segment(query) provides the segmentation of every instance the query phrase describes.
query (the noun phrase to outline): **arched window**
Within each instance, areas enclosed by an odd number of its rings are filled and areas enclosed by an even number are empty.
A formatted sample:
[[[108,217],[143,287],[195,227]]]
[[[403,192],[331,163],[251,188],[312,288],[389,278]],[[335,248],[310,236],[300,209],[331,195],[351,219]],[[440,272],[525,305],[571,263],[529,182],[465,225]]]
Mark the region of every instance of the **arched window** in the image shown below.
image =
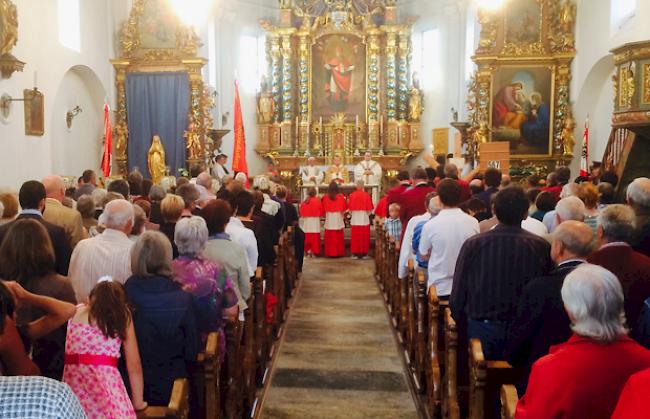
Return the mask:
[[[440,33],[439,29],[435,28],[419,32],[415,32],[412,36],[412,71],[417,71],[420,77],[421,85],[421,89],[428,91],[432,90],[441,82],[440,77]]]
[[[80,37],[80,7],[79,0],[57,0],[58,27],[59,41],[62,46],[77,52],[81,52]]]
[[[265,51],[265,47],[266,39],[264,35],[257,36],[253,35],[242,35],[239,44],[239,64],[238,73],[242,89],[248,93],[255,93],[258,89],[260,80],[263,75],[266,76],[267,70]]]

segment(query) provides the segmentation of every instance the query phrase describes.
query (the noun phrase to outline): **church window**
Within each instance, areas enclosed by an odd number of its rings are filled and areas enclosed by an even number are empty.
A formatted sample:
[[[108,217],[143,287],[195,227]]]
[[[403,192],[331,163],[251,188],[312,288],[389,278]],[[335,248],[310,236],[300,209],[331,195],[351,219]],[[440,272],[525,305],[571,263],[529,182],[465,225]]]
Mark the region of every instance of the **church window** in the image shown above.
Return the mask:
[[[240,39],[239,48],[239,65],[238,72],[242,90],[248,93],[254,93],[258,90],[261,77],[266,74],[265,40],[265,36],[242,35]]]
[[[612,26],[615,28],[619,28],[621,27],[634,16],[637,8],[637,0],[612,0],[611,5],[612,8],[611,13]]]
[[[59,41],[62,46],[77,52],[81,52],[80,37],[80,7],[79,0],[57,0],[58,24],[58,29]]]

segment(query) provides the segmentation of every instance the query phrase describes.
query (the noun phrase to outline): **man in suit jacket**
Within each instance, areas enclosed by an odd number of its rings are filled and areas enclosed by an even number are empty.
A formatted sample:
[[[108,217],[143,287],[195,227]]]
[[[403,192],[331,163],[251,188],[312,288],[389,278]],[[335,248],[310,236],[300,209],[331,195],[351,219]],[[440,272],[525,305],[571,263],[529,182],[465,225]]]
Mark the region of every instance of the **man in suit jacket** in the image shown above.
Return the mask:
[[[561,224],[552,235],[551,257],[556,266],[549,274],[534,279],[524,286],[518,306],[517,315],[510,325],[507,336],[505,354],[507,361],[516,366],[524,366],[528,372],[536,360],[547,354],[551,346],[564,342],[571,336],[570,323],[562,301],[561,290],[565,277],[578,266],[584,263],[592,248],[592,231],[586,224],[576,221],[568,221]]]
[[[625,297],[625,310],[628,327],[632,330],[636,325],[639,314],[643,306],[643,302],[650,296],[650,258],[634,250],[629,244],[635,233],[635,212],[629,207],[624,205],[617,204],[607,206],[601,213],[600,219],[601,223],[598,229],[598,234],[600,241],[600,249],[593,253],[587,260],[591,263],[602,266],[615,274],[621,283]]]
[[[53,175],[45,177],[42,181],[46,191],[46,205],[43,217],[46,221],[64,228],[70,240],[71,248],[74,248],[79,241],[88,237],[84,230],[81,214],[76,210],[63,206],[62,202],[65,197],[65,188],[62,177]]]
[[[413,187],[405,191],[398,197],[397,201],[400,205],[400,218],[403,227],[402,232],[402,236],[410,219],[415,216],[425,213],[428,209],[424,207],[424,202],[427,195],[432,192],[436,192],[434,188],[428,186],[428,179],[425,169],[419,168],[414,171],[412,176],[413,182]]]
[[[70,242],[63,228],[48,222],[44,220],[42,214],[45,208],[46,198],[46,193],[44,185],[40,182],[32,180],[24,183],[19,192],[19,200],[22,210],[17,219],[31,218],[41,222],[46,229],[54,247],[57,273],[67,276],[71,253]],[[0,244],[13,224],[13,221],[0,227]]]

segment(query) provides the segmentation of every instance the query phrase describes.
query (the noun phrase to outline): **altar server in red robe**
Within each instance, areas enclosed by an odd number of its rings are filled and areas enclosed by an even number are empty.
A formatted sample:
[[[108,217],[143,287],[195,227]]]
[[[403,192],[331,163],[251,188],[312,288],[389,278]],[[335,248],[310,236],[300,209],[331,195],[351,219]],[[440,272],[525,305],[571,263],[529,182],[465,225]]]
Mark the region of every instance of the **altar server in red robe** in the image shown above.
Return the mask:
[[[320,219],[323,212],[321,201],[317,196],[316,188],[310,187],[307,193],[307,198],[300,206],[301,227],[305,235],[305,253],[310,257],[317,256],[321,254],[320,235]]]
[[[358,189],[350,194],[349,201],[349,208],[351,215],[351,252],[354,257],[361,258],[365,258],[368,254],[370,242],[370,224],[369,215],[373,208],[371,196],[364,189],[364,180],[357,180],[356,185]]]
[[[347,209],[347,205],[344,196],[339,193],[339,185],[333,180],[329,185],[327,194],[322,199],[322,206],[325,217],[325,223],[324,227],[325,231],[324,240],[324,255],[327,257],[341,257],[345,255],[344,229],[345,227],[344,218],[344,214]]]

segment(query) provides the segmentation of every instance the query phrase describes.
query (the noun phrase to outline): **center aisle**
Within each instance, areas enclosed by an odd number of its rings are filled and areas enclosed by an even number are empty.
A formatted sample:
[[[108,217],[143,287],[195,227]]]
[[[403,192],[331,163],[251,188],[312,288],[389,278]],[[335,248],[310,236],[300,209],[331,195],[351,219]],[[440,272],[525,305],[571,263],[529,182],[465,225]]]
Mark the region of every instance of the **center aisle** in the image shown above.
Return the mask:
[[[306,259],[301,288],[288,322],[284,338],[262,409],[261,419],[288,418],[419,418],[408,384],[381,294],[373,277],[374,264],[372,260],[361,261],[346,259]]]

